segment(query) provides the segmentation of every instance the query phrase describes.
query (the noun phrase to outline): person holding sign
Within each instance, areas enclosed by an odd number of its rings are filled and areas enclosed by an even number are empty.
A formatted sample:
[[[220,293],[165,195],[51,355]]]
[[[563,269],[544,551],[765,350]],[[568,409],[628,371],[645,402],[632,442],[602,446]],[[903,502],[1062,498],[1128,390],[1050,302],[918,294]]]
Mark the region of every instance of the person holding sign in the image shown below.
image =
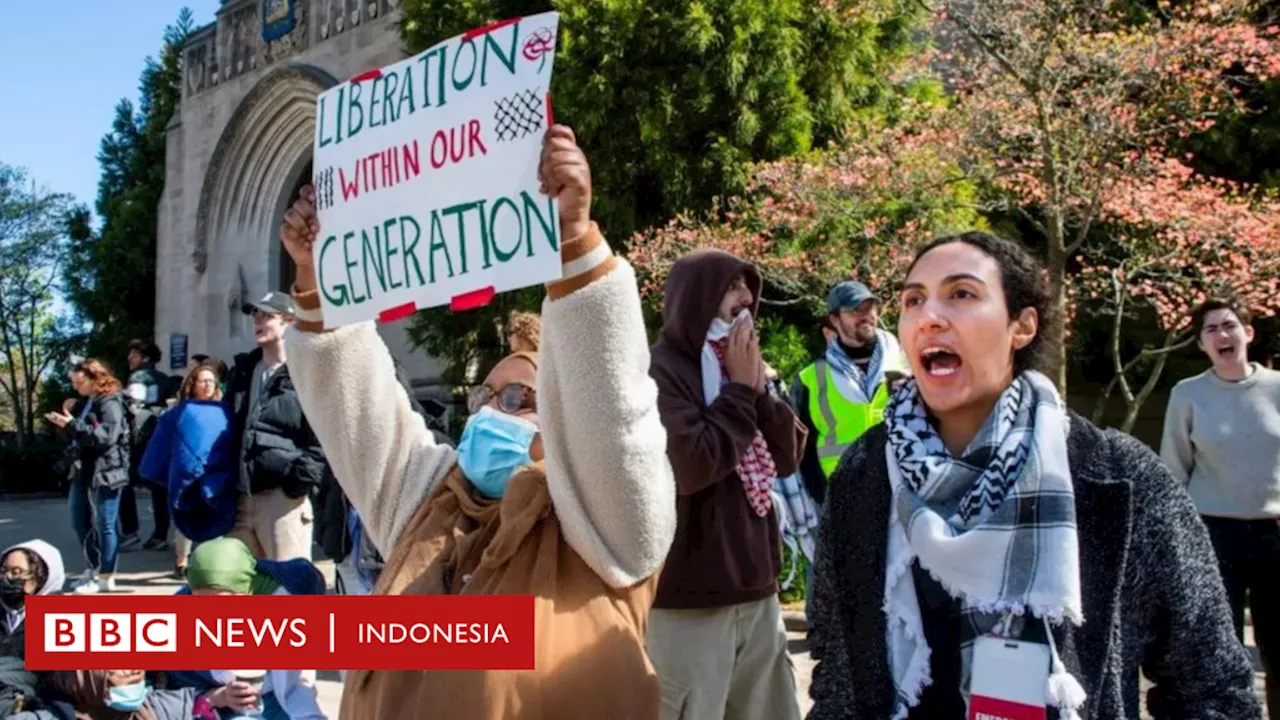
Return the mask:
[[[1056,303],[1040,266],[1019,244],[986,234],[973,232],[937,240],[916,255],[900,296],[899,337],[914,376],[894,391],[882,423],[870,428],[845,454],[829,485],[820,534],[809,640],[815,667],[810,720],[986,718],[1020,720],[1139,717],[1139,672],[1152,682],[1147,708],[1155,718],[1259,718],[1249,658],[1237,639],[1207,533],[1185,491],[1151,450],[1131,436],[1099,429],[1069,410],[1053,383],[1040,372],[1049,349],[1043,329],[1055,322]]]
[[[499,363],[471,399],[473,413],[457,450],[437,443],[396,379],[391,356],[370,321],[324,331],[312,249],[319,231],[311,188],[305,188],[281,227],[282,242],[299,267],[294,296],[301,312],[286,341],[299,397],[341,485],[365,523],[366,534],[387,559],[373,594],[525,594],[535,596],[536,669],[523,671],[439,672],[348,672],[340,716],[351,720],[453,717],[484,720],[508,718],[650,720],[659,717],[659,682],[642,643],[661,565],[675,533],[675,490],[654,383],[648,378],[649,354],[634,269],[613,253],[590,218],[591,186],[589,165],[569,127],[553,126],[545,136],[537,173],[543,193],[558,200],[563,274],[545,287],[542,354],[516,354]]]

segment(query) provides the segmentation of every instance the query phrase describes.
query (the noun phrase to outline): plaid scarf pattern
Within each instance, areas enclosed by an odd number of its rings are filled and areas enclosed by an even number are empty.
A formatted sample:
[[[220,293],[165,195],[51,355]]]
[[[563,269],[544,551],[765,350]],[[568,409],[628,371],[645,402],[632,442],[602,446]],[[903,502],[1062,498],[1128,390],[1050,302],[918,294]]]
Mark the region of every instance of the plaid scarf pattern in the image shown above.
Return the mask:
[[[832,338],[828,343],[825,358],[838,376],[843,376],[849,380],[853,393],[845,393],[855,395],[860,392],[862,397],[847,397],[852,402],[869,403],[883,379],[884,363],[887,333],[877,330],[877,341],[865,369],[861,368],[849,357],[840,343],[838,336]]]
[[[757,428],[751,443],[739,459],[736,469],[741,479],[750,504],[759,517],[766,517],[773,507],[772,489],[777,477],[776,465],[762,433]],[[727,345],[727,339],[708,342],[719,364],[721,387],[728,382],[728,375],[724,363],[724,356]]]
[[[1048,629],[1039,622],[1025,622],[1027,613],[1050,623],[1083,623],[1073,489],[1066,453],[1068,419],[1065,408],[1053,384],[1040,373],[1028,372],[1014,378],[961,458],[952,456],[933,427],[914,380],[906,382],[894,395],[885,417],[888,436],[886,452],[893,492],[885,598],[891,659],[898,695],[895,717],[904,717],[930,682],[928,654],[910,565],[917,560],[953,597],[963,600],[962,687],[967,702],[973,641],[990,632],[1043,642]],[[1055,674],[1062,664],[1054,651]],[[1063,704],[1057,697],[1046,699],[1052,704]]]

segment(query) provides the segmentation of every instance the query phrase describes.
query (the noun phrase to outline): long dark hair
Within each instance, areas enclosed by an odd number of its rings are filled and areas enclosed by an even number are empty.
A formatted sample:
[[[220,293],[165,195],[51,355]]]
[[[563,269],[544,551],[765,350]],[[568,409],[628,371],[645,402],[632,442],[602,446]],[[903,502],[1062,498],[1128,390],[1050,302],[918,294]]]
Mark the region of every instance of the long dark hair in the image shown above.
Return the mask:
[[[1031,370],[1046,371],[1051,365],[1053,354],[1051,344],[1046,338],[1057,335],[1053,331],[1061,321],[1056,298],[1048,281],[1047,272],[1037,259],[1020,244],[1010,240],[983,232],[973,231],[937,239],[920,249],[907,270],[908,276],[923,256],[937,247],[958,242],[972,246],[992,258],[1000,269],[1002,287],[1010,320],[1015,318],[1027,307],[1034,308],[1038,316],[1038,330],[1030,344],[1014,353],[1013,364],[1015,373]]]

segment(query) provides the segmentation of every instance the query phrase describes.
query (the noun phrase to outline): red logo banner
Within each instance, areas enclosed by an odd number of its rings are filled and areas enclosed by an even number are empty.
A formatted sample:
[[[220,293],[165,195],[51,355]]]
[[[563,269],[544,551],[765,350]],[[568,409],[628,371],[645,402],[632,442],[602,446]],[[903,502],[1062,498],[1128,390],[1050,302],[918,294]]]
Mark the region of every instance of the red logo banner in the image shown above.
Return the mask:
[[[532,669],[534,665],[534,604],[532,596],[173,596],[29,596],[26,605],[26,668],[35,671],[75,669],[128,669],[161,670],[258,667],[275,669],[304,668],[322,670],[437,670]]]

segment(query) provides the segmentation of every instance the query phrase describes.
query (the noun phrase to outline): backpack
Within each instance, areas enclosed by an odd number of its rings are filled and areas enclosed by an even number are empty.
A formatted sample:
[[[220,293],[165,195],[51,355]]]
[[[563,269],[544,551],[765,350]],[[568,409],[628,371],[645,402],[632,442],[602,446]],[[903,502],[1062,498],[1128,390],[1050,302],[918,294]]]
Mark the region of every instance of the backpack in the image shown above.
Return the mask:
[[[130,465],[131,473],[135,473],[140,465],[148,443],[155,431],[159,416],[158,408],[145,406],[125,394],[123,403],[128,434],[127,442],[129,447]]]

